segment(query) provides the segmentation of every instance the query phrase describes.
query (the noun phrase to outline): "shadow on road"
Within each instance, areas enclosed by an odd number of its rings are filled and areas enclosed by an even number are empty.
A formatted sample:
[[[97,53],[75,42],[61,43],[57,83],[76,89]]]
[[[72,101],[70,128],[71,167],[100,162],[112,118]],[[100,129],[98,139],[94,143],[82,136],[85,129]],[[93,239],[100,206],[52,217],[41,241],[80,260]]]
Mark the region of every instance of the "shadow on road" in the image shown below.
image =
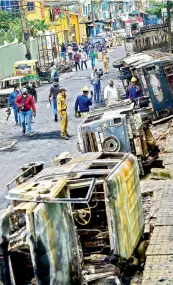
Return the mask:
[[[57,130],[57,131],[48,132],[42,133],[37,132],[32,136],[34,137],[29,137],[28,135],[22,136],[20,136],[20,141],[37,140],[46,140],[50,139],[48,140],[55,139],[61,139],[61,132]],[[19,139],[19,136],[15,136],[12,138],[16,139]]]

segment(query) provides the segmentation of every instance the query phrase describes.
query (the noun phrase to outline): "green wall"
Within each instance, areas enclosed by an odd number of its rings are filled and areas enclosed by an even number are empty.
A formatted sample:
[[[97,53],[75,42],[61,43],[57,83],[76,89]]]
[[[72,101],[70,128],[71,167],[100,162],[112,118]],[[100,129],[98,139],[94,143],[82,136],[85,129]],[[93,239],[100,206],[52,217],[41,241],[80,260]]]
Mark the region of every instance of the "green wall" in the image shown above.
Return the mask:
[[[11,44],[5,45],[0,47],[0,79],[9,76],[13,74],[13,67],[15,62],[21,60],[26,60],[25,55],[26,53],[25,46],[24,44],[12,43]],[[32,59],[37,59],[38,57],[38,52],[37,41],[38,40],[34,39],[32,40],[31,41],[31,51]]]

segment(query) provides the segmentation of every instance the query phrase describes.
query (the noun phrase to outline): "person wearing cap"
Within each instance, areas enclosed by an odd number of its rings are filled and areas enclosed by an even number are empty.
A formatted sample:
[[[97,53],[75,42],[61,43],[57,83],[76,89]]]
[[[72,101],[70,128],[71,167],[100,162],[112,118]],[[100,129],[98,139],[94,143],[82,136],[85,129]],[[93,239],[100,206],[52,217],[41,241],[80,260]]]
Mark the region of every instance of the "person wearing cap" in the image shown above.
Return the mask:
[[[10,107],[12,105],[14,116],[16,124],[16,125],[20,124],[20,121],[19,110],[16,104],[16,99],[19,94],[20,94],[19,87],[18,89],[19,85],[17,83],[16,85],[15,83],[13,92],[11,92],[8,98],[8,107],[7,111],[10,111],[11,114]]]
[[[78,114],[76,113],[80,112],[82,118],[85,118],[87,115],[89,111],[89,108],[92,104],[92,100],[93,94],[90,99],[89,97],[88,99],[89,89],[86,85],[82,90],[83,92],[83,94],[78,96],[75,103],[75,113]]]
[[[105,104],[108,105],[112,104],[118,101],[118,93],[116,87],[114,86],[114,82],[111,78],[109,81],[109,83],[104,90],[104,96]]]
[[[132,76],[131,83],[128,87],[126,91],[126,99],[132,99],[130,100],[135,101],[135,99],[142,96],[143,94],[142,95],[142,90],[140,88],[137,84],[137,80],[134,76],[133,78]]]
[[[67,140],[68,140],[70,136],[69,135],[67,130],[68,122],[67,109],[66,96],[66,92],[65,88],[61,88],[59,91],[58,97],[57,98],[57,102],[58,114],[60,118],[61,128],[61,138]]]
[[[52,106],[52,110],[54,118],[55,118],[55,122],[59,121],[58,120],[57,109],[57,98],[59,91],[59,85],[58,80],[54,80],[54,82],[50,89],[49,95],[49,99],[48,99],[51,106]]]
[[[25,134],[26,130],[26,125],[25,121],[27,122],[28,130],[28,134],[31,136],[33,136],[34,132],[32,132],[31,124],[32,120],[32,110],[33,112],[34,118],[36,115],[36,109],[32,94],[31,96],[28,92],[26,88],[24,88],[21,90],[21,94],[18,95],[16,99],[16,104],[19,109],[20,116],[22,128],[22,131],[23,135]]]

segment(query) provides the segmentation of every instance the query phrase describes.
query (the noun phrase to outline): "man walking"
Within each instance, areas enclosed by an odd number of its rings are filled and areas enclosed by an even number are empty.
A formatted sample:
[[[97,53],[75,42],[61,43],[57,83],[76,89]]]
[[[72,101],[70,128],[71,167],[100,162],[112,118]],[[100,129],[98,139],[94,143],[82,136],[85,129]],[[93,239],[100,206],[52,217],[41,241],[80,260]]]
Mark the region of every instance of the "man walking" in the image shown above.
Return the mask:
[[[67,50],[69,61],[72,61],[73,49],[71,44],[70,44],[67,46]]]
[[[83,72],[83,65],[85,65],[86,70],[87,68],[87,55],[85,51],[82,51],[81,56],[81,68]]]
[[[89,88],[86,86],[82,89],[83,93],[83,94],[77,97],[75,104],[75,113],[78,114],[76,113],[80,112],[82,118],[85,118],[87,115],[89,111],[89,108],[92,104],[92,95],[90,99],[88,97],[89,92]]]
[[[92,69],[94,70],[96,58],[96,53],[92,47],[89,54],[89,55],[91,62]]]
[[[103,59],[104,69],[104,73],[107,74],[109,73],[109,57],[107,52],[106,49],[103,53]]]
[[[65,62],[66,58],[66,47],[64,43],[63,42],[61,46],[60,44],[61,48],[61,57]]]
[[[56,122],[58,121],[57,110],[57,98],[59,91],[59,82],[58,84],[57,80],[55,80],[52,87],[50,88],[49,97],[49,102],[52,107],[53,117],[54,115],[55,121]]]
[[[28,134],[31,136],[33,136],[34,132],[33,133],[31,128],[32,116],[32,110],[33,112],[34,118],[36,115],[36,109],[35,104],[33,98],[33,96],[28,94],[28,92],[26,88],[23,88],[22,90],[22,94],[19,94],[16,99],[16,104],[19,109],[20,116],[22,128],[22,132],[24,136],[26,132],[26,125],[25,121],[27,122],[28,130]]]
[[[98,71],[97,73],[97,68],[95,67],[93,72],[91,74],[91,80],[94,90],[94,100],[95,102],[99,102],[100,96],[100,85],[101,87],[100,83],[100,79]]]
[[[67,140],[68,140],[70,136],[69,135],[67,129],[68,123],[67,110],[66,95],[65,90],[66,92],[65,88],[61,88],[59,91],[58,97],[57,98],[58,114],[60,118],[61,122],[61,138]]]
[[[14,116],[16,124],[17,126],[20,123],[19,110],[16,104],[16,100],[17,96],[21,93],[20,92],[18,89],[18,84],[15,84],[14,87],[14,91],[9,95],[8,100],[8,107],[7,112],[8,110],[11,114],[11,111],[9,110],[11,105],[12,105]]]
[[[118,100],[118,93],[116,87],[114,87],[114,82],[111,78],[109,81],[108,87],[107,85],[106,88],[104,90],[104,97],[106,105],[110,105],[116,103]]]
[[[79,71],[80,69],[80,54],[79,56],[78,51],[75,51],[74,58],[75,66],[77,72],[79,67]]]

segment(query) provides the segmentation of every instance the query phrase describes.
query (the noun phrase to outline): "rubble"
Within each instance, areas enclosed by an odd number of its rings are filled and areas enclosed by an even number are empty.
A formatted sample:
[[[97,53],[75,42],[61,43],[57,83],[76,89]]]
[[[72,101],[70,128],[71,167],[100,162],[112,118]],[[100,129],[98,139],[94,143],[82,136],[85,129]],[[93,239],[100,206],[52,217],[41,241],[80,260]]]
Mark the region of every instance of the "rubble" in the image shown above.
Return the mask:
[[[164,168],[165,169],[153,168],[152,167],[151,172],[150,178],[155,179],[163,179],[161,180],[165,179],[169,179],[173,178],[173,172],[171,170]]]

